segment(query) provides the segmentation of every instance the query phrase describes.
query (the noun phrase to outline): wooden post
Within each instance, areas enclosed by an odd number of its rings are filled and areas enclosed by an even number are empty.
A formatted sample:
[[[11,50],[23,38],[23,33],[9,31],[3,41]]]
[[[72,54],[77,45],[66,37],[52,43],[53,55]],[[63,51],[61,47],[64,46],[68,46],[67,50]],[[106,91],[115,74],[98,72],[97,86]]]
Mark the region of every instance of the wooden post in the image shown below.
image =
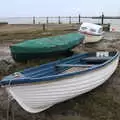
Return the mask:
[[[45,24],[43,24],[43,31],[45,31]]]
[[[81,21],[81,18],[80,13],[78,17],[79,25]]]
[[[60,21],[60,15],[58,18],[58,24],[62,23]]]
[[[108,23],[108,31],[110,31],[110,23]]]
[[[104,23],[104,14],[102,12],[101,22],[102,26]]]
[[[69,16],[69,24],[71,24],[71,16]]]
[[[35,17],[33,15],[33,24],[35,24]]]
[[[48,17],[46,17],[46,24],[48,24]]]

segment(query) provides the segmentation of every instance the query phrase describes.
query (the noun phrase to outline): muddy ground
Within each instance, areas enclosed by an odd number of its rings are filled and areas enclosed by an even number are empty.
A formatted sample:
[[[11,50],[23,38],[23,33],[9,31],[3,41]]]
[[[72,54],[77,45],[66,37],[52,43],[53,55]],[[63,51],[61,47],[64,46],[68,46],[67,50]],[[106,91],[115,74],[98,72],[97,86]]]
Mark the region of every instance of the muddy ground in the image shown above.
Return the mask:
[[[10,107],[12,112],[10,114],[9,118],[16,120],[65,120],[120,120],[120,64],[119,64],[117,69],[110,79],[105,82],[104,84],[88,93],[79,96],[75,98],[56,105],[41,113],[33,114],[31,114],[25,111],[13,100]],[[73,51],[78,53],[79,52],[106,50],[116,50],[116,49],[120,51],[120,33],[105,33],[104,38],[104,39],[97,43],[92,44],[80,45],[73,49]],[[7,119],[8,101],[8,97],[6,91],[2,88],[0,88],[0,120],[5,120]],[[1,45],[0,48],[2,47],[4,48],[0,49],[0,54],[3,54],[4,58],[5,57],[10,55],[8,48],[8,45]]]

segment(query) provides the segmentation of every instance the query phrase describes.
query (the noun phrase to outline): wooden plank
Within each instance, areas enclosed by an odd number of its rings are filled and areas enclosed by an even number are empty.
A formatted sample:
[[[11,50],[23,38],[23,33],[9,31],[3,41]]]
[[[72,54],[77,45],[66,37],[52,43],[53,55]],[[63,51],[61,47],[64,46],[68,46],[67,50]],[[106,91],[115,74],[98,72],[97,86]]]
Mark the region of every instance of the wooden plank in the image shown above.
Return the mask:
[[[101,60],[108,60],[112,58],[113,57],[89,57],[88,58],[84,58],[80,59],[83,60],[90,61],[88,60],[92,61],[93,60],[94,61],[99,60],[103,61]]]
[[[55,66],[60,67],[87,67],[96,66],[93,64],[89,65],[91,64],[59,64]]]

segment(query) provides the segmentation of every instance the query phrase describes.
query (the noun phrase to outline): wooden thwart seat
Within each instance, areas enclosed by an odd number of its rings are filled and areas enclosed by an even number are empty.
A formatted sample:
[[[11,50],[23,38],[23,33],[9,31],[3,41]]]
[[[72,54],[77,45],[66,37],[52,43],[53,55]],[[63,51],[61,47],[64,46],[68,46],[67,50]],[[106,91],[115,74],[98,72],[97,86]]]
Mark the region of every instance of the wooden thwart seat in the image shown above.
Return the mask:
[[[81,60],[89,63],[90,62],[91,63],[95,63],[93,62],[98,63],[104,62],[112,58],[110,57],[89,57],[85,58],[81,58]]]
[[[92,65],[88,64],[59,64],[55,66],[58,67],[90,67],[95,65],[90,64]]]
[[[108,60],[112,58],[110,57],[86,57],[88,58],[83,58],[80,60],[86,60],[90,61],[89,60],[91,61],[94,60],[92,61],[97,60]]]

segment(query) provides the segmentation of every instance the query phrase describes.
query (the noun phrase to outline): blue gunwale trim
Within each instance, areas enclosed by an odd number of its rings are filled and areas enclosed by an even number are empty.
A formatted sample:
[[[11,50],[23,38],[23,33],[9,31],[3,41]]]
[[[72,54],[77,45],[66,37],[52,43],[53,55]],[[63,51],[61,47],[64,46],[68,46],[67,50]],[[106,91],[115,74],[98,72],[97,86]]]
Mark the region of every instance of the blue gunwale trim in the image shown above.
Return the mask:
[[[115,56],[111,57],[112,58],[107,61],[99,65],[91,67],[86,70],[81,71],[77,72],[69,73],[63,73],[56,75],[48,76],[37,78],[33,78],[27,77],[18,79],[18,78],[11,80],[4,80],[0,82],[0,84],[4,86],[5,85],[10,85],[8,84],[12,85],[23,84],[30,83],[41,82],[46,81],[50,81],[62,78],[71,77],[72,76],[81,74],[81,75],[87,72],[89,72],[95,70],[96,70],[105,66],[112,62],[118,57],[119,57],[119,52],[116,52]],[[51,64],[56,63],[58,63],[60,60],[59,60],[55,62],[51,62]],[[69,57],[67,58],[66,59],[67,59],[71,58]],[[42,68],[44,65],[41,65]],[[60,61],[64,61],[64,59],[62,60]],[[82,53],[81,55],[83,55]]]

